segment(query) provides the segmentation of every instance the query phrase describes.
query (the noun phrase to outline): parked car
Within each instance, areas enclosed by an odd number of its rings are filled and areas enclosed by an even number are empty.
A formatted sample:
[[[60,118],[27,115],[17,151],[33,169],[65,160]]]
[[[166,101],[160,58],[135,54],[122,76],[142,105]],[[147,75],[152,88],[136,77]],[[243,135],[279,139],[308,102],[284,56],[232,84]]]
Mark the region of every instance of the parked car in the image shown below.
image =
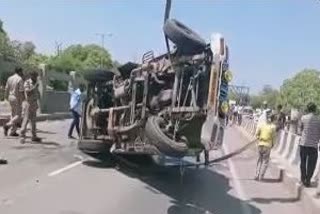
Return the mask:
[[[244,107],[241,112],[243,118],[252,119],[254,118],[254,111],[252,107],[248,106],[246,107]]]

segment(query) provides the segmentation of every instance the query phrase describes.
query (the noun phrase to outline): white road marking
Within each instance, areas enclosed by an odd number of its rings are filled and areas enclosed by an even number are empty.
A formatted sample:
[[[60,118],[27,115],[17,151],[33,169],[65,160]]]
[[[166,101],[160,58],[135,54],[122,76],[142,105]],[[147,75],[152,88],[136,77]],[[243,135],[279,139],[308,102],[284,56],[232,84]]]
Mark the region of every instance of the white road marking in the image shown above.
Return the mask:
[[[74,155],[74,158],[79,160],[80,162],[80,160],[83,161],[86,159],[82,156],[80,155],[75,154],[77,155]]]
[[[228,163],[232,177],[233,183],[234,183],[234,187],[237,193],[239,198],[244,201],[241,201],[241,207],[244,214],[252,214],[252,212],[249,206],[246,202],[250,201],[249,200],[249,199],[245,193],[244,189],[243,189],[239,180],[239,176],[238,176],[234,165],[231,159],[230,158],[226,161],[228,161]],[[223,144],[223,149],[225,152],[225,153],[229,154],[229,150],[226,145],[227,144]]]
[[[289,178],[294,178],[294,176],[290,173],[286,173]]]
[[[51,177],[62,173],[75,167],[83,163],[84,160],[80,160],[82,161],[78,161],[68,165],[60,169],[54,171],[48,174],[49,177]]]

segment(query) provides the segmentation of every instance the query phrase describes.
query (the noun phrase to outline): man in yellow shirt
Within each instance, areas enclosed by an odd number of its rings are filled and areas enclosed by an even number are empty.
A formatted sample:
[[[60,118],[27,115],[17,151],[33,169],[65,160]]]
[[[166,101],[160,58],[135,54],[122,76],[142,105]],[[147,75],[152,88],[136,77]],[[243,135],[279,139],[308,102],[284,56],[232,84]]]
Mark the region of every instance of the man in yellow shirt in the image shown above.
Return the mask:
[[[276,135],[276,127],[274,123],[275,117],[276,116],[272,115],[268,114],[266,123],[263,123],[259,125],[257,129],[256,136],[258,140],[258,147],[259,155],[257,163],[256,173],[255,180],[262,180],[266,172],[269,163],[271,150],[274,144]]]

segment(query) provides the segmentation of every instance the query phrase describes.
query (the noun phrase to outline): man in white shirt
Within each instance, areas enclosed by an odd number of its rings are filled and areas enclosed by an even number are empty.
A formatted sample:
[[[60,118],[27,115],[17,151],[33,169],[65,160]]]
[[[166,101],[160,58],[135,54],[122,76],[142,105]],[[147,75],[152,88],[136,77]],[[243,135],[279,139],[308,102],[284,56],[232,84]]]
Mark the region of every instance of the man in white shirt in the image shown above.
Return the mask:
[[[264,101],[263,103],[263,107],[262,112],[258,120],[258,125],[260,125],[267,122],[267,114],[272,110],[268,109],[267,102],[268,101]]]
[[[80,135],[80,120],[82,109],[82,94],[85,88],[86,87],[82,84],[76,89],[70,89],[70,95],[71,93],[70,102],[70,110],[72,114],[73,118],[73,120],[70,126],[69,132],[68,133],[68,137],[71,139],[75,139],[72,134],[75,127],[79,137]]]

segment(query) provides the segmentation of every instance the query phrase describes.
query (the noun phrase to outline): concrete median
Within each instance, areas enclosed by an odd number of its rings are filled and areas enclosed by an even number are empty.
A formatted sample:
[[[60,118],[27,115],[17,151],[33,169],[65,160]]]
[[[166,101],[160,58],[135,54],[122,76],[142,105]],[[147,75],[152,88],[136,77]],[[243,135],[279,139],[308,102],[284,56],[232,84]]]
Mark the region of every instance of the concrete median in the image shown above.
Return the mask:
[[[288,160],[290,155],[293,154],[293,149],[295,144],[299,144],[299,136],[298,136],[294,134],[290,134],[286,142],[286,146],[284,150],[283,149],[283,153],[279,154],[286,160]]]
[[[294,165],[295,166],[299,165],[300,161],[300,150],[299,148],[300,138],[301,137],[297,138],[297,142],[295,142],[293,149],[288,160],[290,165]]]
[[[300,180],[300,149],[299,145],[301,137],[293,133],[285,131],[281,131],[281,132],[278,136],[279,139],[272,153],[272,158],[276,164],[279,168],[284,170],[283,183],[287,185],[290,190],[299,192],[299,199],[303,202],[303,206],[307,208],[310,213],[314,214],[320,212],[320,199],[316,199],[315,196],[316,188],[309,188],[303,188],[299,182]],[[317,184],[320,192],[320,186],[319,182],[320,174],[320,152],[318,160],[317,166],[312,179],[313,185],[315,187]],[[244,126],[241,127],[242,131],[248,138],[250,140],[251,133],[251,129],[246,127],[251,127],[250,123],[255,123],[252,121],[246,121]]]

